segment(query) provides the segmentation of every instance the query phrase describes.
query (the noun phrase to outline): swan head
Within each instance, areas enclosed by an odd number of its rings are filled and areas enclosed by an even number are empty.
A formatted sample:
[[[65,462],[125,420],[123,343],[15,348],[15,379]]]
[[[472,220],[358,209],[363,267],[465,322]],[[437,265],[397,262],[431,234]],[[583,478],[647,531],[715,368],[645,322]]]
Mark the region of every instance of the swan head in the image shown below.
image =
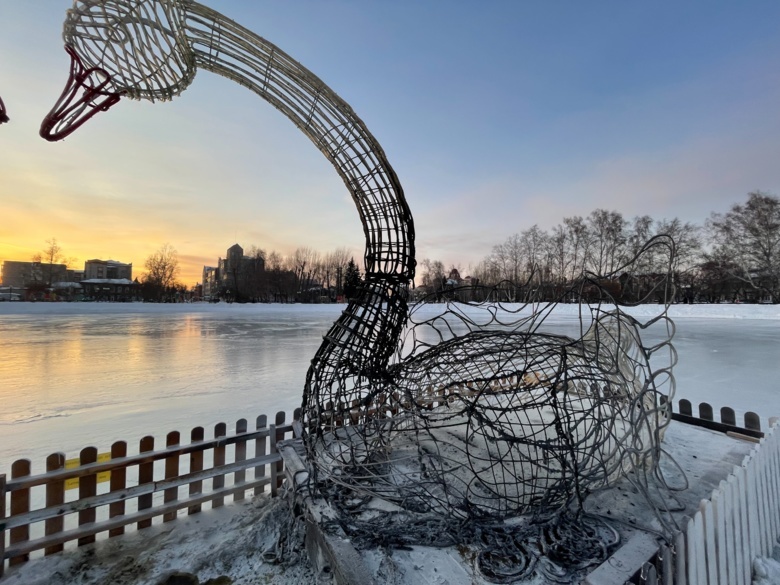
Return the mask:
[[[136,99],[169,101],[189,86],[196,72],[194,55],[186,34],[186,0],[75,0],[73,7],[67,11],[63,34],[66,50],[71,58],[70,76],[62,95],[41,125],[41,136],[51,141],[59,140],[67,136],[98,112],[107,110],[123,96]]]

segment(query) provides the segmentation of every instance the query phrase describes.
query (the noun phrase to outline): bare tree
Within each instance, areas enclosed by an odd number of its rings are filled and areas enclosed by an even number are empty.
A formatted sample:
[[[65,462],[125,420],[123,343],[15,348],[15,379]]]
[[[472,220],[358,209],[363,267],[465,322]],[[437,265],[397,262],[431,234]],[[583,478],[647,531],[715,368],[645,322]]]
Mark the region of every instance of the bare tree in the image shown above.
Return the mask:
[[[520,234],[520,242],[523,259],[524,268],[523,273],[523,279],[533,278],[536,284],[541,284],[541,279],[549,278],[548,246],[549,236],[535,224],[535,225]]]
[[[777,300],[780,289],[780,200],[775,196],[759,191],[748,193],[748,201],[743,205],[735,205],[725,214],[712,213],[706,224],[710,242],[713,247],[708,259],[729,271],[733,276],[772,300]]]
[[[549,262],[551,266],[552,274],[552,279],[559,284],[565,282],[566,276],[573,259],[569,251],[571,245],[568,232],[564,226],[559,224],[553,228],[547,243]]]
[[[519,234],[514,234],[506,239],[504,242],[493,247],[491,254],[491,258],[496,268],[501,280],[508,282],[508,287],[506,290],[507,300],[515,301],[518,297],[518,287],[524,279],[527,266],[525,259],[524,242]]]
[[[571,258],[569,265],[569,273],[567,278],[570,280],[576,279],[584,271],[588,261],[589,237],[590,237],[587,225],[581,216],[574,216],[563,219],[568,241],[568,248]]]
[[[702,262],[702,228],[689,222],[682,223],[677,217],[671,220],[665,219],[657,222],[656,234],[667,234],[672,238],[675,244],[675,255],[673,263],[673,269],[676,274],[683,274],[692,271]]]
[[[312,290],[318,282],[321,276],[322,270],[322,264],[319,252],[309,247],[301,247],[296,249],[288,259],[288,267],[295,275],[296,280],[298,284],[298,292],[302,294],[305,300],[311,300]]]
[[[597,275],[603,275],[611,273],[617,269],[626,259],[625,255],[626,233],[627,222],[619,212],[597,209],[588,216],[589,240],[590,246],[589,269]]]
[[[284,269],[284,265],[285,261],[283,256],[279,252],[272,250],[266,257],[266,269],[270,271],[280,271]]]
[[[420,286],[430,293],[441,291],[445,277],[445,269],[443,263],[439,260],[432,260],[425,258],[420,263],[422,270],[420,277],[421,281]]]
[[[271,301],[278,302],[287,302],[295,298],[295,294],[297,290],[297,284],[293,273],[285,268],[289,262],[278,252],[273,250],[266,255],[265,266],[268,292],[266,298]]]
[[[333,283],[335,286],[335,296],[342,295],[346,268],[351,258],[349,249],[344,247],[340,247],[327,254],[324,259],[325,275],[325,286],[330,290]]]
[[[54,237],[46,241],[47,246],[40,252],[36,254],[32,257],[32,261],[39,264],[41,268],[42,285],[43,283],[49,288],[54,280],[65,278],[65,270],[62,268],[73,261],[71,259],[67,259],[63,253],[62,249]]]
[[[147,271],[143,278],[144,282],[163,291],[173,287],[177,284],[177,280],[180,270],[177,251],[169,243],[165,243],[156,251],[148,256],[144,264]]]
[[[245,286],[248,297],[253,302],[267,298],[268,294],[268,285],[265,265],[266,253],[262,248],[252,245],[248,249],[242,262],[243,266],[243,277],[245,281]]]
[[[490,255],[479,262],[476,267],[472,271],[472,277],[476,279],[480,284],[488,286],[496,285],[501,279],[496,263],[495,263]]]

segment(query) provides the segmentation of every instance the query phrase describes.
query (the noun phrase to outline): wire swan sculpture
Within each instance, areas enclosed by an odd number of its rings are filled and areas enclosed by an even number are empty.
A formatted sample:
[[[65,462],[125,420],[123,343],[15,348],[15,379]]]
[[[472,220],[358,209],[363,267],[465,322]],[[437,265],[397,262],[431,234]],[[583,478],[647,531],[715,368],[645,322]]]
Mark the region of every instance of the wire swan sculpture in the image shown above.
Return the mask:
[[[209,8],[190,0],[76,0],[66,16],[63,35],[72,64],[67,87],[41,126],[41,135],[50,141],[65,138],[95,114],[110,108],[123,97],[161,102],[174,98],[190,85],[198,69],[208,70],[245,86],[281,111],[311,140],[337,170],[356,204],[365,234],[364,282],[325,336],[308,370],[303,396],[304,442],[313,485],[343,513],[342,528],[367,542],[442,542],[453,536],[474,537],[473,526],[528,515],[536,521],[547,520],[544,531],[527,529],[522,539],[501,537],[503,527],[482,540],[485,546],[512,547],[521,558],[512,578],[533,570],[541,551],[569,566],[596,554],[581,543],[600,542],[603,560],[611,534],[581,521],[569,523],[568,537],[548,528],[562,526],[570,509],[581,515],[583,497],[623,477],[648,475],[657,467],[663,431],[669,420],[659,389],[673,390],[673,326],[665,314],[673,293],[670,272],[673,244],[666,236],[650,240],[634,259],[608,275],[585,274],[556,291],[554,297],[595,303],[581,321],[579,337],[541,333],[540,327],[556,303],[538,304],[529,285],[520,305],[481,302],[441,305],[434,312],[409,308],[409,286],[415,275],[414,225],[402,187],[380,145],[351,107],[323,82],[273,44]],[[641,323],[616,306],[614,297],[604,285],[641,261],[662,256],[666,265],[632,299],[661,301],[657,315]],[[666,333],[654,347],[643,346],[642,331],[652,325],[666,326]],[[500,580],[489,553],[482,552],[479,566],[486,577]],[[364,504],[379,499],[387,505],[379,520]],[[668,349],[668,358],[661,367],[651,367],[650,358],[661,354]],[[420,526],[442,527],[439,537],[423,536]]]

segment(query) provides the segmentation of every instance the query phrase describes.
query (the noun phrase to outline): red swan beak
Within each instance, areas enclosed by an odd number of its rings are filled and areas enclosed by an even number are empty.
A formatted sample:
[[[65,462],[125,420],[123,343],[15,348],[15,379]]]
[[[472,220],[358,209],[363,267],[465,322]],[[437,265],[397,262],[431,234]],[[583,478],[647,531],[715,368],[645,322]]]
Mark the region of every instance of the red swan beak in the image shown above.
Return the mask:
[[[0,124],[9,122],[9,118],[8,118],[4,103],[3,102],[1,97],[0,99]]]
[[[40,136],[51,142],[60,140],[68,136],[99,111],[105,111],[120,100],[122,92],[114,92],[107,89],[111,80],[110,75],[104,69],[96,67],[87,69],[71,46],[66,45],[65,49],[71,58],[70,75],[64,90],[52,109],[43,120],[40,130]]]

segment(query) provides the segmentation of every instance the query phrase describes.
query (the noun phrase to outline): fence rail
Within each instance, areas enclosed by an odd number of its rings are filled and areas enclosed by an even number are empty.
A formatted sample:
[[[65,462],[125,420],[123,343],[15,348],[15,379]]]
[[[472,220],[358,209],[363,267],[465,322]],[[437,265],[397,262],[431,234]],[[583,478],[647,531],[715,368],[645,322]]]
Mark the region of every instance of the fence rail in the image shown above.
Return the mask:
[[[715,420],[715,412],[712,406],[705,401],[698,404],[698,416],[694,415],[692,403],[685,398],[678,401],[678,412],[672,412],[672,418],[678,421],[726,433],[731,433],[756,439],[761,439],[765,435],[761,430],[761,423],[759,415],[750,411],[746,412],[743,417],[743,425],[738,425],[735,411],[729,407],[720,407],[720,421]],[[774,419],[770,419],[770,427]]]
[[[7,563],[14,565],[26,562],[34,552],[43,551],[44,556],[62,551],[68,542],[81,546],[94,542],[97,535],[104,533],[110,538],[124,534],[127,527],[134,525],[138,531],[151,526],[154,520],[170,522],[181,513],[192,514],[199,513],[205,503],[215,508],[223,505],[227,496],[236,501],[244,499],[247,491],[258,494],[267,489],[275,496],[283,478],[283,461],[275,446],[278,442],[300,432],[299,420],[300,412],[296,409],[292,421],[287,424],[285,412],[277,413],[273,424],[268,424],[266,415],[257,416],[254,429],[249,431],[246,419],[237,420],[234,434],[228,435],[225,422],[215,425],[213,439],[206,440],[203,426],[192,429],[189,443],[182,445],[178,430],[167,434],[164,447],[155,450],[155,437],[147,436],[140,440],[137,454],[129,455],[126,441],[114,442],[109,453],[99,454],[95,447],[82,448],[77,463],[66,459],[64,453],[54,453],[45,459],[45,473],[33,474],[30,459],[18,459],[11,466],[11,477],[0,474],[0,578]]]

